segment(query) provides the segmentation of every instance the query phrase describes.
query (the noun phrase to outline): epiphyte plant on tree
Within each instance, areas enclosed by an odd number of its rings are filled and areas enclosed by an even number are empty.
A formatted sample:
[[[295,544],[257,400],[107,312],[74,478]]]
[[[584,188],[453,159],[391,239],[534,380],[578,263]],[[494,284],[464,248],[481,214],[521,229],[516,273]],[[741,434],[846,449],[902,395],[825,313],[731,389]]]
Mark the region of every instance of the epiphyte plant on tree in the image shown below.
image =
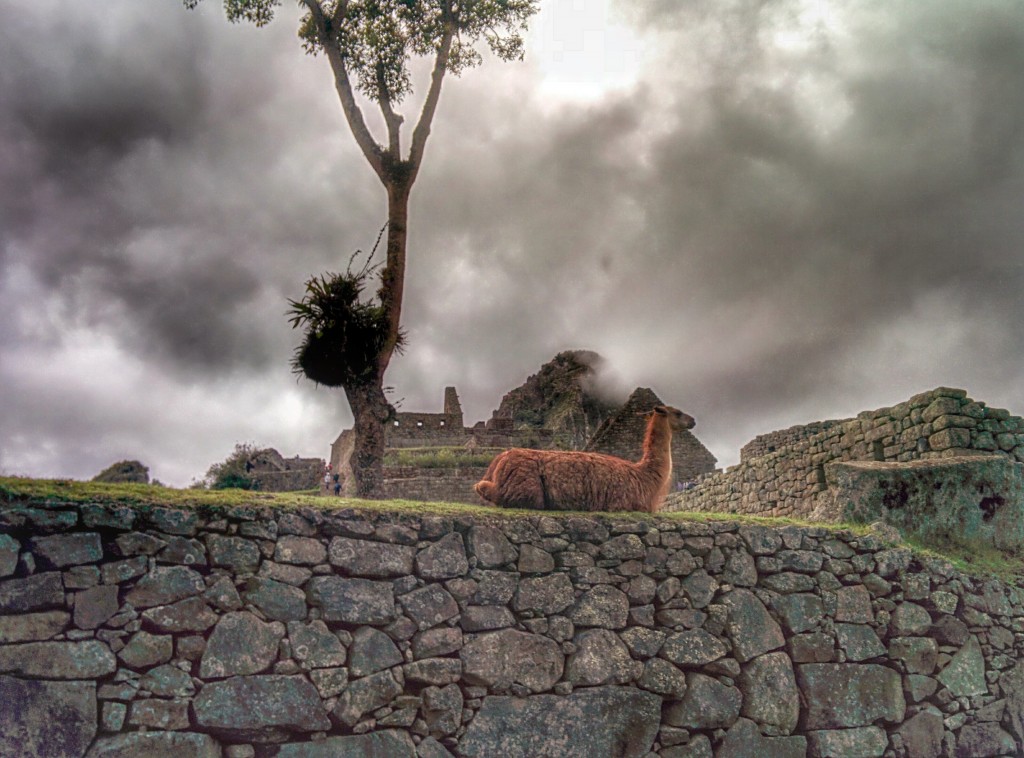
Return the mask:
[[[528,20],[538,9],[538,0],[298,0],[304,11],[298,33],[307,52],[326,56],[346,121],[359,149],[386,190],[388,209],[386,256],[373,302],[379,333],[373,342],[374,353],[367,369],[347,378],[342,385],[354,417],[355,448],[350,462],[358,496],[381,497],[384,425],[393,412],[384,394],[384,376],[393,354],[402,344],[401,314],[406,266],[408,208],[411,189],[419,172],[446,73],[455,75],[484,61],[479,48],[484,45],[503,61],[520,60],[523,56],[523,35]],[[411,60],[421,57],[434,57],[430,80],[406,153],[402,151],[403,116],[395,109],[412,93]],[[281,0],[224,0],[224,8],[229,21],[249,21],[261,27],[272,20]],[[378,105],[385,123],[386,139],[378,142],[367,126],[357,94]],[[194,8],[200,0],[183,0],[186,7]]]

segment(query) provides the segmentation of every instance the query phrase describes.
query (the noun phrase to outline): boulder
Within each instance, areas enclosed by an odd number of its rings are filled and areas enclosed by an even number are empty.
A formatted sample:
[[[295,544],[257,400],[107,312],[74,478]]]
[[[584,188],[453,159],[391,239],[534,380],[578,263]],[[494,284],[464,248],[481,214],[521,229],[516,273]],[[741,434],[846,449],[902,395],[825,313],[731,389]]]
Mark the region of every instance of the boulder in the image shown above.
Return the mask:
[[[659,655],[677,665],[694,667],[708,664],[724,656],[728,651],[726,644],[716,637],[703,629],[693,629],[668,636],[661,647]]]
[[[831,496],[837,506],[839,520],[866,523],[882,520],[896,527],[905,534],[914,534],[928,543],[941,544],[950,542],[968,547],[982,542],[1007,551],[1024,548],[1024,478],[1019,464],[1002,455],[981,455],[893,463],[869,461],[846,461],[827,464],[825,470]],[[945,429],[932,436],[932,449],[968,446],[951,443],[949,435],[971,435],[966,429]]]
[[[715,753],[715,758],[788,758],[804,758],[807,754],[807,739],[802,736],[778,737],[764,737],[754,722],[740,717],[726,733]]]
[[[938,680],[957,697],[987,694],[988,689],[985,677],[985,661],[977,637],[972,635],[937,676]]]
[[[608,585],[598,585],[581,595],[570,616],[571,620],[579,627],[600,627],[608,629],[620,629],[626,626],[629,608],[629,601],[627,596],[620,590]]]

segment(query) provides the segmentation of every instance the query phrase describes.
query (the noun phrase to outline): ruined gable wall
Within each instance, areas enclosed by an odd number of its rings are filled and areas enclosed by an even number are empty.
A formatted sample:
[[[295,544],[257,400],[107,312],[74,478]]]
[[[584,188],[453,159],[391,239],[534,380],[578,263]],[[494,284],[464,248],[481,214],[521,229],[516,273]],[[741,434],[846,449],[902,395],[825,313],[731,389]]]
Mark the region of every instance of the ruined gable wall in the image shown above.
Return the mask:
[[[319,509],[276,510],[256,505],[202,510],[29,502],[0,508],[0,755],[108,755],[257,756],[387,755],[391,758],[526,756],[650,757],[719,756],[887,755],[896,758],[947,755],[1020,755],[1024,744],[1024,589],[965,576],[946,563],[843,530],[695,522],[674,518],[617,518],[539,515],[521,518]]]
[[[674,510],[731,512],[773,516],[808,516],[815,510],[818,496],[827,489],[824,465],[834,461],[872,460],[897,462],[938,459],[966,455],[1001,455],[1024,462],[1024,421],[1005,410],[993,408],[969,398],[964,390],[940,388],[917,395],[895,406],[862,413],[850,420],[821,422],[762,435],[743,448],[739,465],[701,477],[694,489],[672,495],[668,507]]]

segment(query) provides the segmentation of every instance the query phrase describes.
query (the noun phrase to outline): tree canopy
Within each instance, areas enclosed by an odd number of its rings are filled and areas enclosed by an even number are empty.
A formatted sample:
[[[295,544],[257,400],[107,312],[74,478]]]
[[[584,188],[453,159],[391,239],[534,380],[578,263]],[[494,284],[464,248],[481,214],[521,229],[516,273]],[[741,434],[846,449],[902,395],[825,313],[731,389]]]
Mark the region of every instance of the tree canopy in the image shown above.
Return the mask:
[[[418,169],[446,71],[456,75],[482,62],[481,41],[502,60],[517,60],[523,58],[525,22],[538,10],[538,0],[298,0],[305,10],[298,33],[308,53],[325,53],[331,64],[345,114],[359,146],[384,183],[387,173],[402,168],[414,175]],[[404,119],[394,108],[412,92],[410,62],[414,57],[435,56],[431,82],[406,160],[401,157],[400,129]],[[272,20],[281,0],[223,0],[228,20],[251,22],[261,27]],[[356,91],[380,106],[389,134],[385,144],[373,139],[352,94]],[[201,0],[183,0],[187,7],[194,8]]]

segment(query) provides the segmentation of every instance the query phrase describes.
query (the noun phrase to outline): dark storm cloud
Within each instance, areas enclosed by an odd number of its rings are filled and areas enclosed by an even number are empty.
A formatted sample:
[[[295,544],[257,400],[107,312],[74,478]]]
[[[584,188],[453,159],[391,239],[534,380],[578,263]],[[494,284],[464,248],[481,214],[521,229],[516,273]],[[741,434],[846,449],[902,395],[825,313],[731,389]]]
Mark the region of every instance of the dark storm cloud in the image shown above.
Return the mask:
[[[562,347],[592,347],[610,356],[629,379],[691,404],[710,421],[701,428],[735,448],[766,419],[808,421],[828,413],[847,415],[941,383],[960,383],[997,403],[1012,400],[1021,374],[1024,269],[1019,205],[1024,185],[1024,93],[1017,81],[1024,64],[1024,5],[998,2],[978,4],[966,15],[960,3],[827,4],[833,18],[807,18],[821,2],[635,4],[661,54],[640,87],[589,106],[547,112],[531,93],[454,85],[447,92],[438,130],[458,130],[460,140],[439,145],[425,174],[447,190],[417,199],[427,228],[419,227],[422,269],[412,284],[409,312],[422,318],[422,337],[469,376],[528,371]],[[496,405],[477,392],[471,403],[482,410]],[[413,350],[408,376],[424,380]],[[893,339],[905,346],[879,357]]]
[[[561,349],[588,348],[606,355],[619,388],[646,385],[698,417],[698,435],[725,464],[749,437],[775,428],[889,404],[939,384],[964,385],[978,398],[1024,412],[1023,355],[1024,194],[1024,6],[1015,2],[915,2],[815,3],[796,0],[642,1],[619,5],[635,22],[648,58],[635,84],[588,99],[561,100],[545,89],[535,50],[521,66],[494,62],[447,81],[412,201],[405,323],[411,341],[386,378],[406,410],[437,410],[445,384],[458,385],[469,422],[485,418],[507,392]],[[324,60],[303,57],[294,35],[297,10],[289,5],[267,29],[229,25],[215,0],[190,14],[176,1],[110,0],[101,15],[84,3],[0,1],[0,291],[11,311],[0,324],[5,400],[19,411],[0,415],[0,438],[19,442],[0,450],[0,468],[23,460],[26,474],[62,468],[85,446],[92,457],[74,474],[92,473],[137,445],[179,462],[171,482],[195,477],[239,440],[279,445],[285,453],[322,454],[348,418],[337,395],[291,379],[286,363],[296,339],[282,313],[309,275],[342,268],[355,248],[369,250],[384,219],[383,193],[346,130]],[[106,385],[96,364],[127,362],[119,383]],[[411,123],[419,101],[404,104]]]
[[[316,111],[292,139],[281,141],[283,113],[291,96],[286,82],[274,75],[282,29],[263,35],[226,24],[216,6],[203,14],[187,12],[178,2],[157,3],[142,13],[121,1],[98,13],[84,6],[23,8],[1,32],[0,149],[3,155],[1,254],[26,266],[54,298],[67,305],[78,321],[115,335],[128,350],[148,357],[166,371],[203,372],[260,368],[279,360],[290,339],[284,317],[287,296],[300,294],[303,279],[315,272],[302,265],[286,272],[276,259],[335,260],[347,226],[354,222],[320,210],[324,190],[338,198],[355,183],[349,177],[327,175],[326,188],[308,181],[326,177],[321,162],[325,146],[301,141],[319,126]],[[258,312],[276,300],[271,328]],[[348,197],[355,210],[364,202],[361,190]],[[46,55],[39,50],[38,39],[47,38]],[[302,58],[289,38],[290,55]]]

